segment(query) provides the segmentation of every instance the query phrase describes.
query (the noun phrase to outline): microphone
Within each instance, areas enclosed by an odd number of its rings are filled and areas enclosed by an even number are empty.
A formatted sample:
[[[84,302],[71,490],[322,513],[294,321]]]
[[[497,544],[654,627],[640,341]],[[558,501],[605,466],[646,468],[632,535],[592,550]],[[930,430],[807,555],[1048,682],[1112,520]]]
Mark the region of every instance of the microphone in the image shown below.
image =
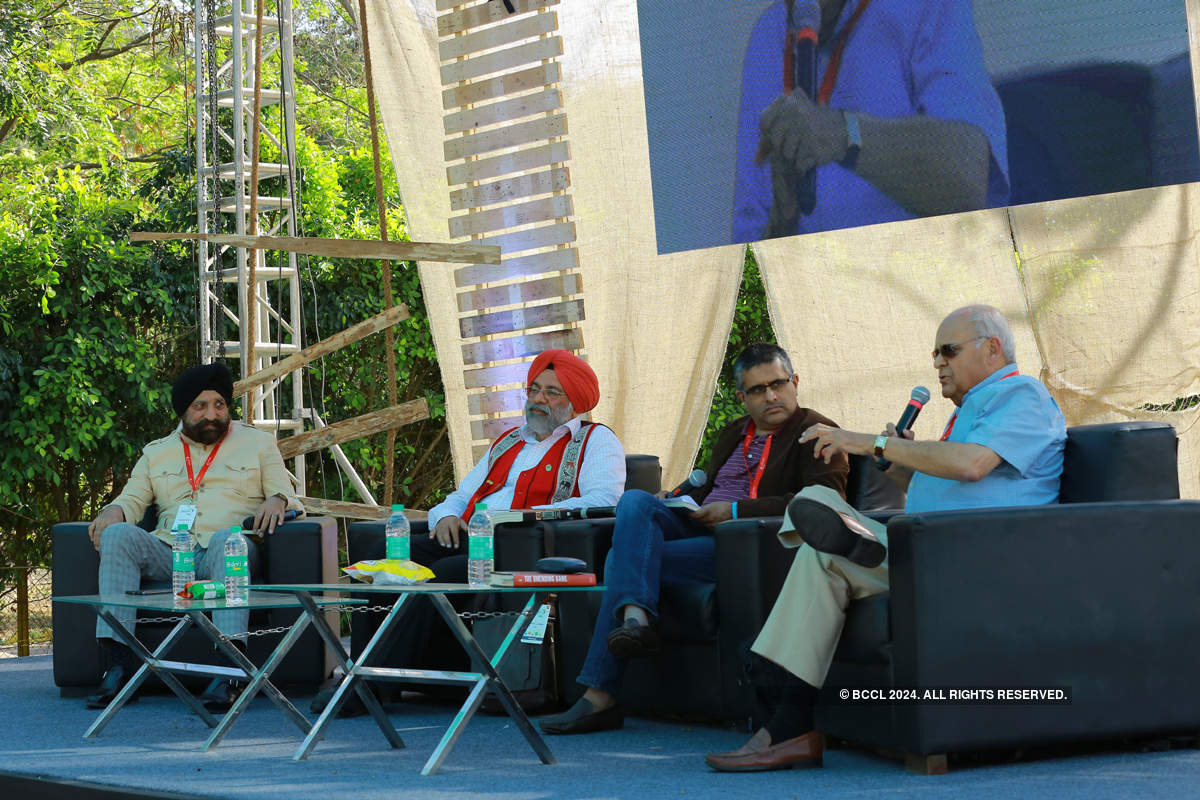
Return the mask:
[[[678,497],[696,488],[702,487],[707,482],[707,474],[702,470],[697,468],[693,470],[685,481],[678,486],[667,495],[668,498]]]
[[[917,386],[912,389],[910,400],[896,425],[897,435],[902,437],[904,432],[908,430],[915,421],[923,406],[931,397],[930,391],[925,386]],[[880,470],[886,470],[892,463],[888,460],[878,456],[875,461],[876,467]]]
[[[815,0],[787,0],[787,31],[784,62],[784,91],[803,91],[809,99],[817,102],[817,57],[818,35],[821,19],[820,3]],[[811,169],[799,178],[796,188],[797,211],[805,215],[811,214],[815,207],[816,199],[816,169]]]

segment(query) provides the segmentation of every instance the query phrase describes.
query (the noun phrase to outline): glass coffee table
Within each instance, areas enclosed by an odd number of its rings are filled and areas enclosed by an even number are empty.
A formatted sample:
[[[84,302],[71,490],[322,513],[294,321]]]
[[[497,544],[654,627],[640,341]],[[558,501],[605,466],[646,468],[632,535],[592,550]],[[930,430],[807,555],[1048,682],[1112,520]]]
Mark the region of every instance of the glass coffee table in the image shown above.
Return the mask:
[[[227,605],[225,598],[186,600],[169,595],[90,595],[53,597],[54,602],[91,606],[110,625],[117,636],[142,662],[140,667],[84,734],[84,738],[96,737],[152,673],[161,680],[213,730],[202,749],[207,750],[219,743],[255,695],[261,691],[305,733],[311,732],[311,724],[270,681],[269,677],[314,618],[306,610],[360,604],[362,599],[309,597],[307,603],[276,593],[251,592],[245,604]],[[257,667],[227,639],[208,617],[209,612],[231,608],[256,609],[305,608],[261,667]],[[179,680],[177,674],[228,678],[248,682],[244,690],[219,722]],[[123,607],[179,615],[178,622],[152,653],[109,611],[113,607]],[[199,628],[236,667],[167,660],[166,656],[187,630],[194,626]]]
[[[544,764],[556,763],[548,747],[497,671],[515,642],[534,619],[533,611],[548,594],[603,590],[604,586],[472,587],[465,584],[429,583],[406,586],[357,583],[337,584],[254,585],[252,589],[263,592],[285,592],[301,604],[312,624],[343,667],[345,676],[294,756],[294,760],[306,759],[352,690],[356,692],[393,749],[405,746],[365,679],[400,682],[470,686],[470,693],[421,771],[422,776],[437,772],[488,693],[493,693]],[[465,672],[371,666],[372,657],[401,618],[408,602],[419,595],[427,595],[480,672]],[[359,595],[380,595],[393,598],[391,609],[358,658],[352,661],[339,639],[325,622],[315,595],[330,592],[353,593]],[[492,657],[488,657],[448,599],[452,595],[483,593],[526,595],[525,605]]]

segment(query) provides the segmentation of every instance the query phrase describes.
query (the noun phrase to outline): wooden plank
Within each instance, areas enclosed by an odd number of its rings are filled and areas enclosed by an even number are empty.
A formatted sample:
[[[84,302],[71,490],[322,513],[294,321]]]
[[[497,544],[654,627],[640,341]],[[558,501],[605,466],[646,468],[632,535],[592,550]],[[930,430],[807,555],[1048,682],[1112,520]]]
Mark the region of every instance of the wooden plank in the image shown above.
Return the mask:
[[[555,61],[526,70],[507,74],[486,80],[446,89],[443,92],[443,108],[447,110],[457,107],[483,102],[557,83],[562,75],[559,63]]]
[[[581,276],[577,274],[569,274],[460,293],[458,297],[459,310],[463,313],[508,305],[538,301],[575,294],[582,292],[582,283]]]
[[[563,194],[487,210],[476,211],[457,217],[453,217],[448,220],[449,237],[456,238],[522,226],[545,221],[570,217],[573,213],[572,198],[568,195]]]
[[[577,239],[574,222],[563,222],[539,227],[514,233],[492,236],[479,241],[500,246],[502,251],[506,254],[522,252],[528,250],[570,243]]]
[[[486,28],[459,36],[440,40],[439,45],[440,60],[447,61],[474,53],[495,48],[556,31],[558,26],[557,12],[547,12],[530,16],[523,16],[505,24]]]
[[[389,408],[368,413],[352,419],[338,422],[319,429],[284,438],[279,441],[279,450],[285,460],[336,444],[361,438],[372,434],[397,428],[429,417],[427,401],[422,398]]]
[[[408,318],[410,313],[405,305],[397,305],[389,309],[293,354],[235,383],[234,388],[234,396],[240,396],[246,394],[256,388],[286,375],[299,369],[310,362]]]
[[[480,3],[487,2],[491,0],[436,0],[435,7],[438,11],[442,11],[461,6],[466,6],[476,2]]]
[[[515,417],[491,418],[471,421],[472,440],[493,440],[513,427],[518,427],[524,424],[524,415]]]
[[[569,168],[560,166],[540,172],[505,179],[482,185],[468,187],[450,192],[451,209],[456,211],[499,203],[530,196],[566,190],[570,186]]]
[[[462,345],[464,364],[468,365],[494,361],[501,361],[535,355],[547,349],[558,349],[577,350],[582,349],[582,333],[578,328],[531,334]]]
[[[552,116],[449,139],[444,142],[444,157],[447,162],[500,149],[512,147],[567,135],[566,114],[556,114]]]
[[[307,497],[300,497],[308,515],[328,516],[352,519],[373,520],[386,520],[390,513],[390,508],[385,506]],[[405,513],[409,520],[423,520],[427,518],[428,512],[422,510],[406,508]]]
[[[472,461],[477,462],[485,456],[489,450],[491,445],[490,441],[474,444],[472,447]]]
[[[504,391],[488,391],[467,395],[468,405],[468,411],[470,415],[497,414],[512,411],[523,411],[527,397],[523,389]]]
[[[482,388],[512,384],[525,385],[531,360],[527,360],[518,363],[464,370],[464,384],[467,389]]]
[[[476,266],[460,268],[454,272],[455,284],[460,287],[494,282],[562,270],[578,269],[578,251],[574,248],[564,248],[527,256],[506,259],[499,265]]]
[[[452,166],[447,169],[448,182],[452,185],[498,177],[507,174],[567,162],[570,158],[569,144],[564,141],[549,144],[457,165]]]
[[[558,4],[559,0],[510,0],[515,11],[509,12],[501,0],[490,2],[439,15],[437,19],[437,32],[439,37],[446,37],[469,29],[503,20],[513,15],[526,13]]]
[[[513,309],[474,316],[460,318],[460,331],[463,338],[467,338],[518,331],[552,325],[564,325],[584,319],[583,299],[577,299],[533,307]]]
[[[445,86],[492,74],[511,71],[524,66],[559,57],[563,54],[561,37],[553,36],[443,65],[440,69],[441,83]]]
[[[509,121],[556,110],[562,107],[561,92],[555,88],[546,88],[540,93],[522,96],[487,105],[479,106],[446,115],[443,119],[444,131],[448,136],[475,128]]]
[[[129,241],[136,242],[186,240],[203,240],[211,243],[251,249],[274,250],[337,258],[362,258],[396,260],[418,260],[463,263],[500,263],[500,254],[498,250],[473,243],[450,244],[396,241],[329,239],[306,237],[285,237],[226,234],[170,233],[134,231],[129,233]]]

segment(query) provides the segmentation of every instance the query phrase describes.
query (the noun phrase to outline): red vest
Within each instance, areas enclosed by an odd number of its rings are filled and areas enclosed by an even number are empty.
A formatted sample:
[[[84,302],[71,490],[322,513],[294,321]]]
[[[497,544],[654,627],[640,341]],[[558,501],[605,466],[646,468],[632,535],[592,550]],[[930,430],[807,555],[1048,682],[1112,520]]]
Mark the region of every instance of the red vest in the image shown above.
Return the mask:
[[[574,436],[562,437],[555,442],[536,466],[518,474],[511,509],[526,509],[536,505],[546,505],[561,501],[569,497],[579,497],[577,478],[582,464],[587,441],[597,424],[584,422]],[[513,428],[500,436],[493,444],[489,452],[489,471],[483,482],[472,496],[461,519],[469,520],[477,502],[498,491],[506,485],[513,463],[525,444],[520,435],[520,428]]]

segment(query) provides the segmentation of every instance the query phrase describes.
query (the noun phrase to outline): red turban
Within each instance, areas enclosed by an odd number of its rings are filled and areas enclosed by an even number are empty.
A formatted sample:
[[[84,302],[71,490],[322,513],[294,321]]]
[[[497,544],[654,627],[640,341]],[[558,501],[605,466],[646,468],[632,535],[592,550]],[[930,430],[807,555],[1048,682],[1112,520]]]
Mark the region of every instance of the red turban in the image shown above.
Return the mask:
[[[597,375],[585,361],[567,350],[559,349],[552,349],[541,352],[531,364],[527,378],[527,384],[531,384],[545,369],[553,369],[576,413],[581,414],[594,409],[599,399],[599,387]]]

